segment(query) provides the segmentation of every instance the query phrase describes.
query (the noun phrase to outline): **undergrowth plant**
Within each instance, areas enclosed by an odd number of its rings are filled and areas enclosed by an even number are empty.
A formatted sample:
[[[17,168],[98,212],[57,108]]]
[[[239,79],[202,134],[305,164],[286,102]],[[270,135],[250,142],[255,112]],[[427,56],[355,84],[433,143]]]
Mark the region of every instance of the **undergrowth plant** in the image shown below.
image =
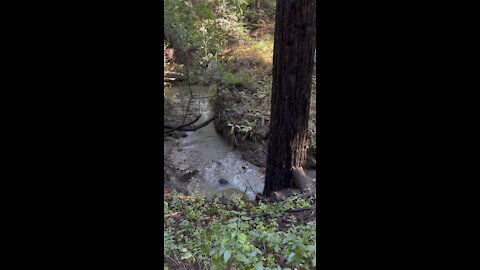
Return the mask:
[[[296,208],[311,207],[315,204],[313,199],[292,196],[281,202],[271,203],[257,203],[245,202],[240,195],[236,196],[227,204],[220,203],[218,198],[206,203],[205,199],[187,197],[174,193],[170,201],[163,204],[166,215],[164,230],[164,256],[169,260],[171,265],[179,264],[194,265],[201,269],[239,269],[310,269],[316,265],[315,221],[303,222],[288,225],[287,229],[280,229],[279,219],[286,215],[289,210]],[[268,216],[256,216],[254,215],[268,212]]]

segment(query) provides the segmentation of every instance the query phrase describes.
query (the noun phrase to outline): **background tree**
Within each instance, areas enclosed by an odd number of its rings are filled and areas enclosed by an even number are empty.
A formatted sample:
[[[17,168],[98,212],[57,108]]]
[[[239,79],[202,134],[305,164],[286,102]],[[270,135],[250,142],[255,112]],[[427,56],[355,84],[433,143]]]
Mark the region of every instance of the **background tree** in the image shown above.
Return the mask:
[[[316,37],[316,0],[277,0],[276,14],[273,67],[273,77],[270,130],[264,195],[270,196],[273,191],[294,187],[292,168],[303,166],[306,160],[307,140],[308,125],[314,57]]]

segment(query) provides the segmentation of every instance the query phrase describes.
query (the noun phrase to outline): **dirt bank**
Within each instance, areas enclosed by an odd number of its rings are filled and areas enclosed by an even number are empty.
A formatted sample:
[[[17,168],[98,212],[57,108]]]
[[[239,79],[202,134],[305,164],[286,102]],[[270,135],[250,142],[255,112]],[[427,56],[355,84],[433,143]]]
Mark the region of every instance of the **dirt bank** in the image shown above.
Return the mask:
[[[215,98],[214,109],[219,116],[214,122],[215,130],[221,135],[226,138],[231,145],[241,153],[244,159],[258,166],[265,167],[267,156],[269,128],[269,112],[270,106],[268,100],[259,98],[257,93],[240,86],[219,86],[217,97]],[[316,157],[312,148],[310,147],[307,154],[307,161],[305,168],[311,170],[316,169]]]

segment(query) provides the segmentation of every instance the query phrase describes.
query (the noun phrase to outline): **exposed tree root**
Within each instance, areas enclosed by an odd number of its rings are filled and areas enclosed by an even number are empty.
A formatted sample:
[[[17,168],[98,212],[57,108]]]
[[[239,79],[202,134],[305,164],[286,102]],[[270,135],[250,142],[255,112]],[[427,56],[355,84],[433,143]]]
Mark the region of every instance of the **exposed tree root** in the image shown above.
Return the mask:
[[[166,131],[164,134],[168,134],[172,132],[177,130],[191,132],[195,131],[206,126],[217,118],[217,115],[214,115],[213,117],[207,120],[201,124],[197,126],[189,126],[191,125],[197,121],[198,121],[201,116],[199,116],[194,120],[192,122],[188,123],[175,127],[168,125],[164,125],[164,127],[171,130]]]
[[[171,129],[165,132],[164,131],[164,135],[167,135],[173,132],[173,131],[180,130],[194,123],[200,119],[201,117],[201,115],[198,115],[197,118],[190,122],[185,124],[183,124],[179,126],[175,127],[168,125],[164,125],[164,128]]]

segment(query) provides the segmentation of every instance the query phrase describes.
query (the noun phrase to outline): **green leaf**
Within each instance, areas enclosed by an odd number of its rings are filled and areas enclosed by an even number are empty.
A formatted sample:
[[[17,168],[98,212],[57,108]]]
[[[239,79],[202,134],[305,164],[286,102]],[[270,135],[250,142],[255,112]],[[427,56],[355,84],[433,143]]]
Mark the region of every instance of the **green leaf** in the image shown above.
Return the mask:
[[[283,239],[282,244],[284,244],[294,239],[293,238],[293,237],[289,235],[288,237],[284,238],[284,241]]]
[[[242,247],[244,250],[249,251],[251,250],[250,246],[247,244],[243,244]]]
[[[246,242],[247,240],[247,236],[243,233],[239,233],[238,236],[239,240]]]
[[[238,221],[238,218],[237,217],[229,219],[228,223],[233,223]]]
[[[231,252],[230,250],[226,250],[223,255],[224,259],[224,262],[227,263],[231,256]]]
[[[188,252],[184,253],[181,257],[182,260],[191,258],[192,257],[192,253]]]
[[[238,260],[247,264],[251,262],[244,254],[238,254],[234,256],[236,257],[235,258]]]
[[[264,270],[264,266],[260,263],[257,263],[255,266],[255,270]]]
[[[287,262],[289,262],[289,263],[293,261],[293,257],[295,256],[295,253],[291,252],[293,253],[289,253],[291,254],[288,256]]]

